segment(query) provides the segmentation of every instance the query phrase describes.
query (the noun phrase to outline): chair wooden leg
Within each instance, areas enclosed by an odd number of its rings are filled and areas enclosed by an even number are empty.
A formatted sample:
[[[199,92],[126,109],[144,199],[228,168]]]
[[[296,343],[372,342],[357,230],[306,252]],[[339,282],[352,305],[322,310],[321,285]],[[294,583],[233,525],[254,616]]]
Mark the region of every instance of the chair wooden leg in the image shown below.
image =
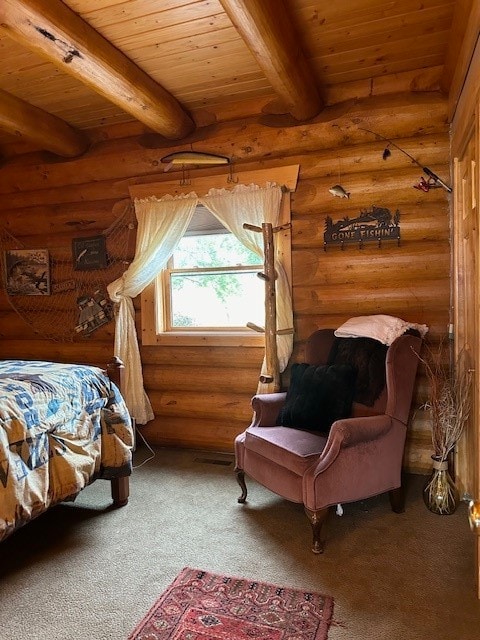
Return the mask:
[[[237,481],[242,490],[242,494],[241,495],[238,499],[238,503],[245,503],[246,501],[247,493],[247,489],[245,481],[245,475],[243,470],[238,468],[235,468],[235,472]]]
[[[128,475],[123,477],[119,477],[111,479],[111,493],[114,505],[114,506],[119,507],[125,506],[128,502],[129,494],[129,479]]]
[[[389,497],[392,510],[396,513],[403,513],[405,510],[405,492],[403,486],[397,488],[389,491]]]
[[[324,543],[321,537],[322,528],[327,519],[329,511],[328,507],[323,509],[314,511],[310,510],[305,507],[305,512],[312,526],[313,540],[312,551],[316,554],[322,554],[324,550]]]

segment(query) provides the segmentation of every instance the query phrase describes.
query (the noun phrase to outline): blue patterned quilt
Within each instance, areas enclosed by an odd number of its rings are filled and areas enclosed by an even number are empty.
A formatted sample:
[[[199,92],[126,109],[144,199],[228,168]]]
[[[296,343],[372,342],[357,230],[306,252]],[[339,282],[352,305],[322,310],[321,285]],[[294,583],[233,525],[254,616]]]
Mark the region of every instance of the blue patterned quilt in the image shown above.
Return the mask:
[[[7,361],[0,361],[0,541],[26,522],[38,515],[54,504],[75,497],[81,489],[98,477],[110,478],[131,474],[133,431],[129,414],[120,392],[103,371],[96,367],[36,361]]]

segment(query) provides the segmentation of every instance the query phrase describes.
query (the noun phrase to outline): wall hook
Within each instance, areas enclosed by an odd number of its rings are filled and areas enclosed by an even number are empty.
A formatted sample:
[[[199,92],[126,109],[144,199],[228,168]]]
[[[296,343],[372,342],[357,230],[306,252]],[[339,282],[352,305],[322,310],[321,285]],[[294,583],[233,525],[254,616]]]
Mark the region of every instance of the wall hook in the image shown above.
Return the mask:
[[[189,178],[189,174],[184,164],[182,164],[182,177],[180,181],[180,185],[183,186],[189,185],[191,184],[191,180]]]
[[[233,159],[232,159],[229,165],[229,174],[227,178],[227,183],[238,183],[238,176],[236,177],[234,176],[233,165]]]

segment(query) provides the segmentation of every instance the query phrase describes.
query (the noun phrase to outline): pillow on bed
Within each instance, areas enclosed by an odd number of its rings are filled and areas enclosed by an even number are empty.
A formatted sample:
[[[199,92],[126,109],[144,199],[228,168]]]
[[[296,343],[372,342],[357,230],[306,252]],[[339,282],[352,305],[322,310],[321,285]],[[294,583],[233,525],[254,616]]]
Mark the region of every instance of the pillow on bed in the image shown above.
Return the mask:
[[[290,385],[287,392],[286,401],[277,418],[277,424],[294,428],[318,431],[327,433],[335,420],[351,416],[351,411],[355,386],[356,372],[355,368],[347,364],[318,366],[301,363],[292,364]]]

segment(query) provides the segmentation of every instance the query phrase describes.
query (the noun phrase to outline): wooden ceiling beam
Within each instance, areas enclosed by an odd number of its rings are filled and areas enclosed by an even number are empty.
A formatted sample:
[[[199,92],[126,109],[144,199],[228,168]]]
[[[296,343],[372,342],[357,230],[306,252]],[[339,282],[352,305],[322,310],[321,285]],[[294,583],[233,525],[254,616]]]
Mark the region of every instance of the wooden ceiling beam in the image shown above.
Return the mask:
[[[70,74],[156,132],[170,139],[180,139],[192,132],[196,125],[176,99],[69,8],[59,0],[2,0],[0,4],[0,27],[10,37],[53,63],[64,72]]]
[[[64,121],[0,89],[0,128],[16,136],[24,137],[42,148],[64,157],[77,157],[86,151],[89,145],[89,140],[84,134],[70,126]]]
[[[284,0],[220,0],[224,9],[254,56],[277,94],[285,104],[287,109],[296,120],[303,121],[315,116],[323,109],[323,102],[317,87],[316,81],[300,45],[300,39],[297,35]]]

